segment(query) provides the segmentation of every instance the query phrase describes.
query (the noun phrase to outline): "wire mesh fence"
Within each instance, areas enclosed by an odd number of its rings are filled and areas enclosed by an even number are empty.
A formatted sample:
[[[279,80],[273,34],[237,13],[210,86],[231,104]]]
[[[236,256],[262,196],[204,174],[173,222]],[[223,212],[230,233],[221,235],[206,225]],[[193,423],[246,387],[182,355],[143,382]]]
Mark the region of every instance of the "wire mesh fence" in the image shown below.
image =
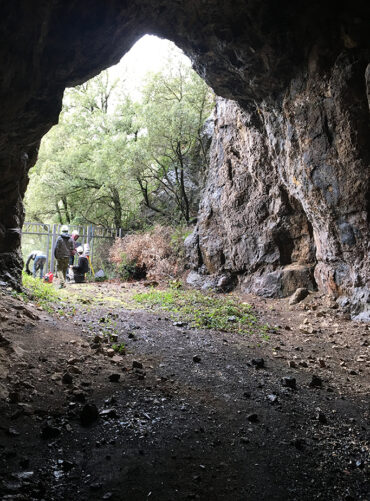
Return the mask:
[[[115,238],[122,236],[122,229],[109,229],[91,225],[86,226],[72,225],[68,225],[69,233],[75,230],[80,234],[77,242],[84,246],[88,243],[90,266],[90,273],[94,274],[97,270],[103,270],[105,275],[109,277],[113,275],[113,267],[109,260],[109,251],[114,242]],[[53,252],[57,238],[61,233],[62,224],[47,224],[32,222],[25,222],[22,229],[22,252],[25,263],[29,255],[35,251],[42,252],[46,257],[45,270],[55,273],[56,269],[56,262]]]

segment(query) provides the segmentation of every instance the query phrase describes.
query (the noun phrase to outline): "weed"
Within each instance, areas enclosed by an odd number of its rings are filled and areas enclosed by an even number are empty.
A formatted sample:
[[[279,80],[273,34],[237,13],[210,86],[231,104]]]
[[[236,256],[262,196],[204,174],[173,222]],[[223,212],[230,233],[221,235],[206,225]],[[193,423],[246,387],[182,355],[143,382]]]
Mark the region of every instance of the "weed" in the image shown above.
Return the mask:
[[[28,292],[28,296],[37,302],[43,308],[48,311],[52,311],[51,307],[53,303],[60,301],[61,297],[61,292],[56,290],[52,284],[42,282],[42,280],[32,277],[23,272],[23,285]],[[25,294],[22,295],[26,296]]]
[[[121,344],[114,344],[112,345],[112,349],[116,352],[120,354],[124,354],[126,350],[124,343],[119,343]]]
[[[149,307],[153,309],[163,309],[171,312],[174,318],[181,318],[187,321],[193,327],[211,329],[230,332],[237,332],[243,334],[259,334],[265,340],[269,339],[267,333],[270,328],[268,325],[262,325],[257,318],[250,305],[246,303],[242,303],[235,298],[215,296],[214,294],[206,294],[199,291],[186,291],[175,289],[171,289],[163,291],[152,290],[148,292],[134,295],[133,299],[137,304]]]

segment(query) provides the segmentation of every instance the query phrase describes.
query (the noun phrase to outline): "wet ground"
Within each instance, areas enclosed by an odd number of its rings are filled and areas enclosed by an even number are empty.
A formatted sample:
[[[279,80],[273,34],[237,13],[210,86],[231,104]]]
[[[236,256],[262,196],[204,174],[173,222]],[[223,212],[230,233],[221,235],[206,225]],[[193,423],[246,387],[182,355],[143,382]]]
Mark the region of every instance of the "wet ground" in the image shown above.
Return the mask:
[[[262,320],[276,327],[267,340],[223,332],[198,330],[174,322],[167,313],[127,309],[123,303],[127,294],[142,286],[113,284],[70,285],[68,293],[77,300],[76,307],[61,306],[58,316],[52,316],[29,304],[3,294],[0,299],[0,364],[3,372],[0,381],[0,491],[3,499],[88,500],[237,500],[368,500],[369,458],[368,428],[369,424],[369,325],[353,323],[328,299],[316,294],[291,307],[287,300],[266,300],[250,296],[241,298],[252,303]],[[116,352],[104,340],[107,334],[113,336]],[[125,346],[125,354],[117,352],[122,342]]]

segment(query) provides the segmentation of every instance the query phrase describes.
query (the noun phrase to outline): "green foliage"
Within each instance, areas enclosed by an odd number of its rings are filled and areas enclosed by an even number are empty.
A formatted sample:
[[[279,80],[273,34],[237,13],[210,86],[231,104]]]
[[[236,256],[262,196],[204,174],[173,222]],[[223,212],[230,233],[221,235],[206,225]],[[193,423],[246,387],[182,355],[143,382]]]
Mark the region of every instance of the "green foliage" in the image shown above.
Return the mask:
[[[136,294],[133,298],[139,305],[148,306],[156,310],[165,310],[171,312],[174,318],[182,319],[188,322],[192,327],[218,330],[230,332],[237,332],[241,334],[256,334],[261,335],[264,339],[268,339],[267,333],[269,329],[269,325],[264,325],[259,322],[250,305],[239,301],[234,298],[226,298],[191,290],[182,290],[170,289],[163,291],[151,290],[151,292]]]
[[[120,354],[125,354],[126,350],[125,344],[124,343],[121,343],[117,344],[112,344],[112,349],[114,349],[114,351]]]
[[[27,219],[37,221],[81,224],[92,223],[107,227],[142,228],[156,220],[169,222],[188,221],[197,211],[197,198],[194,194],[199,186],[201,172],[205,169],[206,161],[205,150],[201,133],[202,127],[213,106],[213,95],[209,88],[191,68],[170,54],[167,68],[161,73],[149,75],[141,100],[134,102],[125,90],[123,81],[110,81],[109,71],[105,71],[90,81],[66,91],[59,123],[51,129],[42,142],[37,163],[30,173],[30,182],[25,199]]]
[[[133,259],[129,259],[126,253],[121,252],[118,259],[116,263],[116,270],[119,276],[122,280],[127,281],[133,279],[139,279],[145,277],[145,270],[143,267],[139,266],[137,262]]]
[[[55,289],[53,285],[49,283],[44,283],[41,279],[31,276],[24,272],[23,273],[22,278],[23,286],[28,290],[29,296],[43,307],[45,310],[50,311],[51,309],[51,305],[55,303],[60,301],[61,297],[61,292]]]
[[[205,83],[191,68],[181,63],[175,64],[168,63],[167,71],[151,75],[144,90],[144,102],[140,110],[142,117],[141,121],[145,126],[146,134],[141,136],[138,140],[132,172],[141,190],[145,207],[156,213],[158,221],[170,221],[173,225],[184,221],[188,223],[197,211],[197,200],[195,196],[207,163],[206,150],[202,133],[202,128],[214,105],[214,96]]]
[[[171,245],[173,252],[178,258],[180,260],[185,260],[185,249],[184,242],[187,237],[192,233],[193,229],[186,226],[176,226],[171,236]]]

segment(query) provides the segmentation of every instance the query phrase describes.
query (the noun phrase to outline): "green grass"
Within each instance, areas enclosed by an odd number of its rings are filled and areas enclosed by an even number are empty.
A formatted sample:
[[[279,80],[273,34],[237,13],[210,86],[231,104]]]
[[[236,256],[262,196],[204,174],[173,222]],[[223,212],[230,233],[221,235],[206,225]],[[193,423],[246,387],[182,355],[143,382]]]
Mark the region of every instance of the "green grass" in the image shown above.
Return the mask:
[[[24,288],[28,290],[28,295],[44,309],[48,311],[53,310],[52,305],[61,301],[62,295],[62,291],[56,290],[52,284],[42,282],[42,280],[38,278],[33,278],[33,276],[30,276],[23,272],[22,280]]]
[[[190,326],[196,328],[211,329],[232,332],[237,332],[241,334],[260,334],[264,339],[268,339],[267,333],[270,328],[268,325],[260,323],[250,304],[240,302],[235,298],[215,296],[217,295],[191,290],[171,290],[161,291],[154,290],[144,293],[140,293],[133,296],[133,300],[139,305],[157,310],[164,310],[170,312],[172,319],[180,319],[189,323]]]

